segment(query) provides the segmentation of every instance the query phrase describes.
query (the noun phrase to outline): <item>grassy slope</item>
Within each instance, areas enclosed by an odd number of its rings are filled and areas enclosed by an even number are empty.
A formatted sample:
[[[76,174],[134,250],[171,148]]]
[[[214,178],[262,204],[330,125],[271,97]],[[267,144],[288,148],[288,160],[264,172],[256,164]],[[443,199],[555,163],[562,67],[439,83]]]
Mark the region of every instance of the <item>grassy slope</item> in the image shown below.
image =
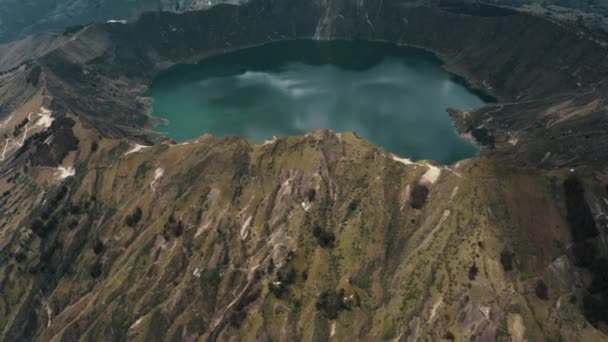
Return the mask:
[[[10,183],[0,181],[0,193],[10,188],[10,196],[3,201],[2,257],[0,319],[5,339],[20,330],[10,331],[11,321],[28,322],[29,314],[37,321],[36,336],[45,340],[60,336],[67,340],[83,335],[95,339],[131,338],[135,340],[201,338],[237,336],[245,340],[325,339],[332,335],[341,341],[356,336],[373,340],[419,335],[434,340],[453,334],[458,340],[472,337],[524,336],[531,340],[550,338],[601,340],[604,336],[585,322],[575,305],[569,302],[570,293],[549,270],[549,265],[564,252],[569,236],[559,198],[562,173],[543,177],[533,172],[498,169],[492,159],[465,160],[452,170],[444,169],[431,190],[425,206],[420,210],[411,208],[409,194],[429,167],[397,163],[386,153],[351,134],[316,133],[305,137],[286,138],[261,146],[241,139],[204,137],[185,145],[162,144],[125,155],[133,147],[124,141],[101,139],[95,152],[89,148],[96,135],[77,126],[80,148],[63,163],[75,165],[76,175],[60,183],[52,170],[41,169],[25,174]],[[52,202],[51,217],[57,217],[57,225],[41,237],[30,231],[31,222]],[[499,258],[503,250],[514,252],[513,271],[505,272]],[[548,285],[549,300],[537,299],[533,287],[540,278]],[[333,245],[320,242],[314,227],[336,237]],[[140,221],[130,226],[125,222],[140,207],[142,212]],[[53,203],[54,192],[63,185],[69,195]],[[473,280],[468,276],[473,263],[479,270]],[[269,283],[281,280],[280,291]],[[325,305],[316,305],[325,294]],[[163,175],[153,182],[158,169]]]

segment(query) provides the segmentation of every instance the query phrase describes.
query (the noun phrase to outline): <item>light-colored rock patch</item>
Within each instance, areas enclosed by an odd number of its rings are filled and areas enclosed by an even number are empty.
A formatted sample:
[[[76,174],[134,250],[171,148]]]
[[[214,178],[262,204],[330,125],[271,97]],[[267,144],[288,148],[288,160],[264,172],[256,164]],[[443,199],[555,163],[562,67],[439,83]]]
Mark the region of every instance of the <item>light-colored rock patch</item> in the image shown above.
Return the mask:
[[[245,240],[247,238],[249,231],[249,229],[253,216],[251,215],[247,217],[247,218],[242,225],[240,231],[240,236],[242,240]]]
[[[516,146],[519,140],[519,139],[516,133],[513,133],[509,132],[508,134],[509,138],[508,143],[513,146]]]
[[[417,163],[412,162],[410,159],[406,158],[401,158],[393,154],[391,154],[391,158],[395,161],[401,163],[405,165],[413,165]]]
[[[311,203],[303,202],[302,201],[301,205],[303,209],[307,212],[309,212],[312,206],[312,204]]]
[[[49,110],[43,107],[40,108],[40,113],[30,113],[29,117],[31,121],[31,115],[34,114],[38,115],[38,119],[35,123],[35,127],[41,127],[46,129],[49,128],[54,120],[52,117],[52,111]]]
[[[150,184],[150,186],[153,192],[157,191],[156,190],[158,180],[162,177],[164,173],[164,169],[160,168],[155,169],[155,173],[154,178]]]
[[[572,276],[573,272],[572,267],[568,258],[565,254],[556,259],[549,265],[549,269],[555,276],[560,282],[562,286],[566,288],[570,286],[572,282]]]
[[[59,166],[56,170],[55,173],[55,177],[60,181],[64,180],[75,175],[75,173],[76,173],[74,168],[70,166],[68,167]]]
[[[143,317],[141,317],[135,321],[130,327],[129,330],[132,329],[136,328],[142,321],[143,319]]]
[[[441,306],[443,302],[443,297],[438,297],[440,298],[436,301],[431,309],[428,321],[427,323],[432,323],[435,319],[437,315],[437,311]]]
[[[425,165],[429,168],[422,177],[422,180],[427,182],[431,184],[435,183],[439,177],[441,173],[441,169],[438,167],[428,164]]]
[[[151,147],[149,146],[141,145],[139,144],[135,144],[131,149],[124,154],[124,156],[130,155],[131,154],[136,153],[146,148]]]
[[[457,194],[459,189],[459,186],[455,186],[451,193],[449,201],[451,202]]]
[[[276,143],[276,141],[279,139],[275,136],[274,135],[271,139],[267,140],[263,143],[263,146],[270,145]]]
[[[508,322],[508,331],[512,342],[522,342],[526,341],[525,337],[525,327],[521,315],[517,314],[509,314],[507,318]]]

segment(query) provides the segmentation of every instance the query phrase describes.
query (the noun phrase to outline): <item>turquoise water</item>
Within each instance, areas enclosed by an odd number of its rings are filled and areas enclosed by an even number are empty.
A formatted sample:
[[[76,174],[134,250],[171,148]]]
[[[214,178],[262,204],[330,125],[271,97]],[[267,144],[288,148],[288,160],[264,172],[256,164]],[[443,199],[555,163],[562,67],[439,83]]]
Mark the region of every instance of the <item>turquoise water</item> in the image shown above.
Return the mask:
[[[340,41],[334,42],[288,41],[247,49],[207,59],[196,65],[181,65],[167,71],[155,79],[146,95],[154,98],[153,115],[168,119],[168,124],[155,129],[177,141],[189,140],[208,132],[215,136],[239,135],[261,142],[274,136],[296,135],[323,128],[339,131],[354,131],[360,136],[400,156],[449,163],[477,155],[478,149],[471,143],[462,139],[453,127],[445,108],[467,109],[482,106],[484,101],[441,67],[441,62],[431,54],[422,50],[381,43]]]

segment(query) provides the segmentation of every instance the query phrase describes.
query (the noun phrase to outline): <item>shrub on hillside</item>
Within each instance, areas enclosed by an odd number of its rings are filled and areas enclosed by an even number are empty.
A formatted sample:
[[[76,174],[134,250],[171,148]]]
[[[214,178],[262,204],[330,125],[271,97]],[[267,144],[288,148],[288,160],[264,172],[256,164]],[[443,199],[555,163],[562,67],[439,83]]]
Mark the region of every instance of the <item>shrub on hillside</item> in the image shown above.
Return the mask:
[[[508,272],[513,270],[513,253],[507,250],[503,250],[501,253],[500,257],[500,261],[502,265],[505,272]]]
[[[317,239],[322,248],[333,248],[335,245],[335,236],[333,232],[330,232],[325,230],[319,226],[315,226],[313,229],[313,234]]]
[[[138,224],[142,217],[143,213],[141,208],[140,207],[136,207],[131,214],[126,217],[125,222],[128,226],[133,227],[134,227]]]
[[[178,237],[182,235],[184,230],[184,226],[181,220],[176,220],[173,214],[171,214],[164,226],[163,232],[163,236],[168,240],[169,239],[173,236],[174,237]]]
[[[98,255],[102,253],[104,251],[105,247],[102,241],[98,238],[97,238],[94,243],[93,246],[93,250],[96,255]]]
[[[548,300],[548,288],[546,284],[545,284],[543,280],[538,280],[535,285],[535,293],[537,297],[543,300]]]
[[[416,184],[418,185],[415,185],[411,193],[411,195],[410,206],[415,209],[422,209],[426,202],[429,193],[429,189],[425,186],[420,184]]]
[[[90,276],[93,278],[98,278],[102,273],[102,266],[101,262],[95,262],[92,266],[90,270]]]
[[[345,292],[343,288],[336,292],[337,291],[333,290],[328,290],[321,293],[317,301],[316,306],[317,310],[324,311],[328,319],[337,319],[339,311],[344,310],[349,310],[350,308],[346,304],[344,299]]]
[[[468,275],[469,280],[474,280],[476,277],[479,271],[479,270],[475,263],[474,263],[470,266],[469,270]]]
[[[291,263],[287,263],[277,270],[277,276],[278,280],[286,284],[292,284],[295,280],[296,273],[293,266],[292,267]]]

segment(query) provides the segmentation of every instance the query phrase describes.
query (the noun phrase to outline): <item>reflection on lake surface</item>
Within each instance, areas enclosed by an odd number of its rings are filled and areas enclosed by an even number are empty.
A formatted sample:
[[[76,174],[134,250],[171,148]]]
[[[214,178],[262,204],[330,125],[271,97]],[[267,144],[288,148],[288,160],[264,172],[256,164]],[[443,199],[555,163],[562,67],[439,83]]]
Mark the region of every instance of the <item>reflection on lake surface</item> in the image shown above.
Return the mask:
[[[215,136],[240,135],[261,142],[273,136],[296,135],[323,128],[339,131],[354,131],[360,136],[398,155],[418,159],[431,159],[445,164],[477,155],[478,150],[473,144],[462,139],[456,132],[446,111],[448,107],[466,109],[482,106],[484,101],[440,67],[441,63],[433,55],[418,49],[399,47],[391,44],[364,42],[344,42],[289,41],[243,50],[208,59],[197,65],[183,65],[170,69],[155,80],[147,95],[154,99],[153,114],[168,120],[168,125],[155,128],[179,142],[209,133]]]

